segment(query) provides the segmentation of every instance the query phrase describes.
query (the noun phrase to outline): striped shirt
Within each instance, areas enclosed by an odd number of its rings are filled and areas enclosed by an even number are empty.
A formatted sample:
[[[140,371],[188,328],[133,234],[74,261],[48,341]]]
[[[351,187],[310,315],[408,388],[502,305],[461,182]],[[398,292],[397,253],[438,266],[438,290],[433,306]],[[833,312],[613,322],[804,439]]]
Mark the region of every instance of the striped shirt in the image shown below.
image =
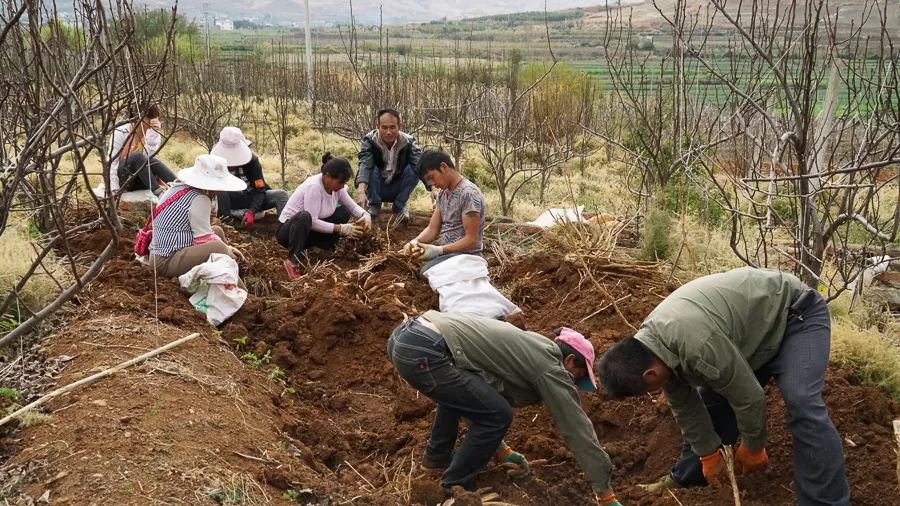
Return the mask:
[[[212,232],[210,220],[211,208],[211,202],[205,191],[194,188],[169,204],[152,221],[153,234],[149,250],[151,254],[162,257],[168,257],[180,250],[193,245],[198,237],[209,236]],[[171,196],[182,189],[185,185],[175,184],[160,197],[160,202],[164,202]]]

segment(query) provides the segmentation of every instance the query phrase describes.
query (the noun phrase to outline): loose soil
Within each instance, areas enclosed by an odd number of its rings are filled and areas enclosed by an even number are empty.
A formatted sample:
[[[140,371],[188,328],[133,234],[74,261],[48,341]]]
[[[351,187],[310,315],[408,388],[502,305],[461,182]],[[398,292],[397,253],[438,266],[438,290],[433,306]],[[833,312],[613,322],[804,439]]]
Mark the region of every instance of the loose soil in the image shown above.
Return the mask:
[[[342,245],[336,253],[313,252],[300,281],[288,282],[281,263],[285,252],[270,236],[275,224],[263,222],[252,235],[226,228],[248,257],[240,267],[250,295],[243,308],[219,330],[211,328],[171,280],[154,280],[152,272],[133,261],[128,240],[99,276],[77,299],[75,315],[44,345],[48,357],[70,357],[57,382],[64,385],[195,331],[203,336],[162,356],[49,403],[50,422],[8,433],[1,442],[16,490],[21,504],[48,493],[52,504],[434,504],[441,500],[436,476],[418,470],[433,413],[433,404],[401,381],[385,356],[386,338],[403,318],[437,306],[437,298],[412,265],[383,251],[394,250],[424,227],[425,216],[387,232],[383,225],[376,238]],[[590,337],[599,354],[631,331],[674,286],[649,265],[615,259],[566,257],[556,253],[537,252],[490,264],[494,283],[525,311],[529,329],[544,333],[564,324]],[[633,485],[654,481],[667,472],[680,450],[680,434],[662,399],[646,397],[616,403],[597,395],[582,395],[583,405],[615,467],[615,487],[625,505],[674,505],[675,497],[640,497]],[[844,443],[854,504],[878,506],[897,504],[891,419],[900,417],[900,405],[860,382],[850,370],[832,367],[827,376],[825,398]],[[490,467],[480,475],[479,486],[492,488],[505,503],[523,505],[594,504],[589,486],[542,406],[517,410],[507,443],[531,459],[548,459],[527,483],[512,483],[500,468]],[[777,387],[768,387],[770,467],[761,475],[739,478],[745,505],[793,505],[791,441]],[[684,505],[730,505],[730,490],[675,490],[675,496]],[[73,246],[88,259],[102,250],[103,232],[76,237]],[[473,499],[460,493],[459,504]]]

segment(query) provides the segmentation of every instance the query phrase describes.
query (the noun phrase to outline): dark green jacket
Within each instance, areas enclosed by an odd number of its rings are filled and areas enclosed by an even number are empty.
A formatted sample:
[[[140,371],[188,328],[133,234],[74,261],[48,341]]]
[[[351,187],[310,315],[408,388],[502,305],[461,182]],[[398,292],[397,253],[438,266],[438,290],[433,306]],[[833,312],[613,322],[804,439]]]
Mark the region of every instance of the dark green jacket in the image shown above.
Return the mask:
[[[611,461],[599,444],[593,425],[583,410],[573,381],[564,367],[558,346],[551,340],[539,334],[521,330],[508,323],[469,314],[428,311],[422,315],[439,329],[453,356],[455,366],[480,374],[515,408],[543,403],[553,419],[557,430],[576,459],[596,493],[610,490]]]
[[[764,392],[753,372],[777,355],[786,328],[789,307],[801,291],[801,281],[790,274],[747,267],[700,278],[682,286],[665,299],[644,321],[635,336],[674,371],[675,375],[663,389],[685,439],[697,455],[706,455],[716,450],[722,443],[713,426],[696,387],[707,386],[726,398],[734,410],[741,439],[750,449],[760,449],[766,445],[766,408]]]

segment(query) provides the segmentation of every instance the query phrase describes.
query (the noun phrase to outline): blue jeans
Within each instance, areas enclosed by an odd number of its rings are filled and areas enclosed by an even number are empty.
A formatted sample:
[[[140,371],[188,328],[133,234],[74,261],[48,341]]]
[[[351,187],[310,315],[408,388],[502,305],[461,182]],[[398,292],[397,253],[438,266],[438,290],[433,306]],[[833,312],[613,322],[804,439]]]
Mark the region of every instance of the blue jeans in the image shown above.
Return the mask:
[[[451,354],[441,336],[412,318],[397,326],[387,343],[388,355],[401,377],[414,388],[437,403],[436,413],[426,451],[428,458],[436,462],[451,461],[440,480],[445,490],[457,484],[469,490],[475,490],[475,477],[488,464],[504,437],[512,420],[512,409],[508,402],[480,376],[470,371],[455,367]],[[454,454],[453,450],[458,436],[460,418],[465,418],[469,423],[467,435]]]
[[[800,506],[840,506],[849,505],[849,492],[841,440],[830,418],[821,394],[830,348],[831,327],[827,305],[819,294],[815,294],[810,304],[789,313],[789,318],[780,350],[774,358],[754,372],[761,385],[765,385],[773,377],[781,392],[787,412],[787,422],[793,435],[795,492]],[[735,416],[727,400],[716,392],[704,387],[700,392],[717,432],[725,444],[734,444],[739,436]],[[692,452],[689,444],[684,441],[681,457],[672,470],[672,478],[683,487],[706,485],[699,457]]]
[[[399,173],[394,174],[392,181],[388,184],[381,175],[381,171],[377,166],[372,169],[366,191],[366,196],[370,206],[377,206],[384,202],[392,202],[394,211],[399,212],[405,209],[411,194],[420,180],[415,168],[407,164]]]

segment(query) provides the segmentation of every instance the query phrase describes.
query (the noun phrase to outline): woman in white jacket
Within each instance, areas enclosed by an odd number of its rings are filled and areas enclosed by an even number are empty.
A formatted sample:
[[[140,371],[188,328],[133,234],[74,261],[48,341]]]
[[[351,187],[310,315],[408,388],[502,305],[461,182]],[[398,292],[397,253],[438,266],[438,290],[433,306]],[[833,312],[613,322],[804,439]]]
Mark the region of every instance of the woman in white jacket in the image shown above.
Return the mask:
[[[142,121],[123,125],[116,129],[110,142],[109,187],[112,195],[122,189],[126,191],[150,190],[158,197],[165,189],[165,185],[175,180],[176,176],[166,165],[154,157],[162,143],[162,137],[158,130],[161,126],[159,109],[157,105],[141,106],[143,113]]]

